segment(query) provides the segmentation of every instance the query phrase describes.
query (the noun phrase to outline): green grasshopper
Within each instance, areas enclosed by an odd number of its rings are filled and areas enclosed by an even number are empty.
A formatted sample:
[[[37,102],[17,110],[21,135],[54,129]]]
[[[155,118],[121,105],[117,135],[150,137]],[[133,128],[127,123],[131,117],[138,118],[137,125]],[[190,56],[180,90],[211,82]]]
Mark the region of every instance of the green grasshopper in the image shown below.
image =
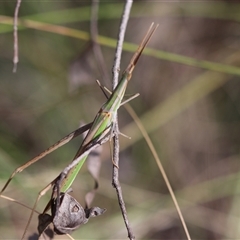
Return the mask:
[[[56,178],[41,191],[38,196],[33,207],[32,211],[22,238],[24,237],[31,220],[39,199],[53,186],[52,198],[57,198],[57,210],[59,206],[59,197],[60,193],[65,193],[68,191],[88,156],[91,151],[108,140],[113,136],[114,128],[114,120],[118,110],[121,105],[128,83],[131,79],[132,73],[145,47],[158,26],[158,25],[151,24],[148,31],[131,60],[125,71],[123,73],[120,81],[106,102],[100,109],[93,122],[82,127],[71,133],[56,143],[36,157],[21,166],[14,171],[6,183],[0,193],[1,195],[15,175],[59,147],[65,144],[88,129],[90,128],[75,156],[73,161],[63,170],[57,178]],[[45,213],[49,207],[49,202],[44,211]]]

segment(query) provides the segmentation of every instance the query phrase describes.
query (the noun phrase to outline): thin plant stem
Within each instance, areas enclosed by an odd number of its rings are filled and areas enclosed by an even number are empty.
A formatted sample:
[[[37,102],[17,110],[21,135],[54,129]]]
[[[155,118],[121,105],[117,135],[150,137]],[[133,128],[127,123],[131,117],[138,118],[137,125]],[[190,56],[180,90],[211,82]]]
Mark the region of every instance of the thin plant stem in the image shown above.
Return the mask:
[[[119,173],[117,168],[119,161],[119,139],[117,133],[113,140],[113,144],[114,148],[113,155],[113,162],[117,165],[113,167],[113,172],[112,183],[116,190],[120,207],[122,212],[123,217],[128,233],[128,237],[131,239],[135,239],[129,223],[126,209],[119,180]],[[102,73],[104,79],[109,79],[108,72],[107,74],[106,68],[100,46],[97,41],[98,33],[97,20],[99,0],[92,0],[91,17],[91,37],[93,44],[93,49],[95,57],[97,61],[98,66]],[[121,61],[122,46],[123,46],[125,32],[130,13],[132,3],[131,1],[127,1],[123,12],[121,25],[120,26],[118,41],[116,50],[114,63],[113,70],[113,90],[118,83],[120,63]],[[115,131],[118,132],[117,116],[116,115],[115,124]]]
[[[105,84],[110,81],[110,78],[106,69],[107,69],[102,52],[100,44],[98,42],[98,14],[99,4],[99,0],[92,0],[91,13],[90,31],[90,35],[93,46],[93,51],[95,59],[96,59],[97,65],[102,76],[102,80],[104,83]]]
[[[122,190],[119,181],[119,167],[118,169],[119,163],[119,141],[118,134],[116,134],[113,138],[113,158],[114,166],[113,164],[112,182],[113,186],[116,190],[120,207],[124,221],[126,227],[128,232],[128,236],[130,240],[135,239],[134,235],[129,223],[126,207],[124,201],[122,194]],[[121,21],[118,38],[113,68],[112,72],[113,74],[113,89],[117,86],[118,82],[120,65],[121,59],[122,48],[127,25],[132,5],[132,0],[126,0],[126,1],[121,19]],[[117,115],[118,114],[116,114],[114,122],[114,131],[119,132],[118,126]]]
[[[131,107],[131,106],[126,104],[125,107],[134,120],[142,134],[155,160],[162,175],[170,194],[177,211],[178,214],[184,230],[188,240],[191,240],[191,238],[187,227],[180,208],[174,193],[172,188],[165,171],[160,160],[156,151],[150,138],[148,134],[137,115]]]
[[[18,51],[18,15],[21,3],[21,0],[17,0],[17,3],[15,8],[14,17],[14,22],[13,27],[14,31],[13,32],[14,44],[13,48],[14,46],[14,51],[13,62],[14,66],[13,67],[13,72],[16,72],[17,68],[17,63],[19,62]]]

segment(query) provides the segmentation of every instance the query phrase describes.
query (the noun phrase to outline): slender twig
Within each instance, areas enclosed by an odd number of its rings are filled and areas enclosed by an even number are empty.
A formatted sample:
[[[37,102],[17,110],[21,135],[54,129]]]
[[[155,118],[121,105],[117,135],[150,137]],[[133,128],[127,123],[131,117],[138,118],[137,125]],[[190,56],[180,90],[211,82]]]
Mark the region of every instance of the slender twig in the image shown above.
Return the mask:
[[[127,215],[125,204],[123,199],[121,187],[119,181],[119,175],[117,166],[119,165],[119,145],[118,134],[113,139],[114,150],[113,153],[113,161],[117,165],[113,167],[113,177],[112,183],[116,190],[120,207],[121,209],[125,224],[128,232],[128,237],[131,239],[135,239],[130,226]],[[99,0],[92,0],[91,19],[91,36],[93,44],[93,49],[96,60],[100,70],[105,80],[109,79],[108,74],[106,70],[107,69],[104,62],[103,57],[99,43],[97,41],[98,32],[97,23],[98,8]],[[118,82],[119,73],[121,57],[123,43],[127,24],[129,17],[132,4],[132,1],[126,1],[126,4],[123,13],[122,17],[122,21],[120,27],[117,46],[116,50],[114,63],[113,70],[113,89],[115,88]],[[117,116],[116,115],[115,124],[115,131],[118,132]]]
[[[32,208],[18,201],[17,200],[4,195],[1,195],[0,197],[9,201],[14,202],[17,204],[18,204],[30,210],[32,210]],[[38,211],[34,210],[35,213],[40,214]]]
[[[98,14],[99,4],[99,0],[92,0],[91,13],[90,31],[92,44],[93,44],[93,50],[94,56],[97,62],[97,65],[102,76],[102,80],[105,84],[110,81],[110,79],[104,59],[101,49],[101,47],[98,42]]]
[[[153,144],[146,130],[142,124],[140,120],[137,115],[131,107],[130,105],[125,105],[125,107],[130,115],[131,115],[141,132],[155,160],[163,177],[169,191],[172,199],[175,206],[181,222],[186,235],[188,240],[191,240],[191,238],[186,224],[182,213],[179,205],[172,188],[165,171],[162,164],[160,160]]]
[[[14,41],[14,51],[13,62],[14,66],[13,68],[13,72],[16,72],[17,68],[17,64],[19,60],[18,53],[18,15],[21,3],[21,0],[17,0],[17,3],[15,8],[14,17],[14,23],[13,27],[14,29],[13,33]]]
[[[123,199],[121,187],[119,181],[119,168],[116,166],[119,166],[119,141],[118,134],[116,134],[113,139],[113,162],[115,163],[113,166],[112,183],[114,187],[116,190],[120,207],[122,214],[128,233],[128,235],[129,239],[133,239],[135,238],[130,226],[127,215],[125,204]],[[115,55],[113,70],[113,89],[117,86],[118,82],[119,73],[121,57],[123,43],[126,29],[129,17],[132,4],[132,0],[126,0],[121,21],[119,32],[117,45]],[[117,114],[116,113],[115,123],[114,121],[115,126],[114,130],[117,132],[119,131],[118,128]]]

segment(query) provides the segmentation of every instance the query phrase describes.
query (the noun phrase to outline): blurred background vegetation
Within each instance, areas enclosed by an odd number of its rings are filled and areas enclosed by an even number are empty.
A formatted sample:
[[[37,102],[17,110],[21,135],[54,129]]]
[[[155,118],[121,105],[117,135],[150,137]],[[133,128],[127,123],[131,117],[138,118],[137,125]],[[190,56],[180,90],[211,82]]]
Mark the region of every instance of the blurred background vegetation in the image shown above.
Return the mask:
[[[225,2],[176,2],[136,1],[133,5],[125,39],[127,43],[139,43],[152,21],[160,24],[158,29],[137,66],[126,93],[141,93],[140,97],[130,103],[142,121],[149,134],[160,157],[180,205],[192,239],[240,239],[239,182],[240,123],[240,67],[239,20],[240,4]],[[19,62],[17,73],[12,73],[13,40],[12,27],[12,19],[16,2],[0,2],[0,184],[0,188],[15,168],[35,156],[61,138],[78,127],[80,121],[91,122],[105,99],[95,82],[96,78],[111,89],[111,82],[102,76],[94,57],[89,39],[89,31],[91,6],[90,1],[22,1],[19,16]],[[120,130],[133,139],[120,138],[121,149],[120,178],[131,224],[137,239],[186,239],[182,226],[157,165],[136,125],[124,108],[119,111]],[[128,239],[119,208],[115,192],[111,185],[112,163],[110,159],[109,145],[105,144],[102,156],[103,161],[100,178],[100,186],[93,205],[107,208],[107,212],[73,233],[74,239]],[[31,207],[39,191],[60,173],[74,156],[82,139],[76,139],[18,175],[10,185],[5,194]],[[110,77],[114,56],[114,48],[123,6],[123,2],[100,1],[98,22],[101,45],[106,65]],[[30,211],[21,206],[0,198],[0,239],[19,239],[27,222]],[[74,183],[74,196],[84,205],[84,194],[94,186],[85,166]],[[121,70],[125,68],[136,46],[130,44],[126,44],[124,49]],[[35,214],[27,235],[30,239],[34,239],[37,223],[37,216]],[[48,199],[49,195],[40,200],[38,211],[42,211]],[[50,29],[40,23],[51,23]],[[65,30],[60,33],[58,26],[64,26]],[[68,237],[57,237],[64,240]]]

